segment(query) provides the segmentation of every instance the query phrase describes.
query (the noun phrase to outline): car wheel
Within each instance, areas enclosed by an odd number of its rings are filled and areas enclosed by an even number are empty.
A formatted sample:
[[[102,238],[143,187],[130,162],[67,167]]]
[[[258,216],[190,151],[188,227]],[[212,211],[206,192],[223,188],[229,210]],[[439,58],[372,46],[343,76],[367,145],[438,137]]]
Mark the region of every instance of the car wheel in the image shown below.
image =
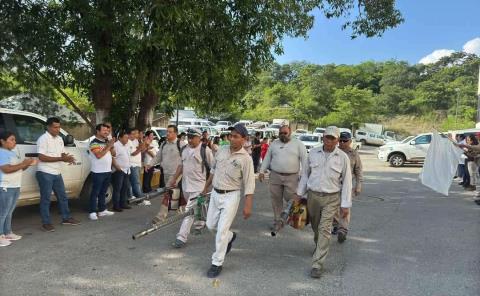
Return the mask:
[[[365,139],[361,139],[360,142],[363,144],[361,145],[366,145],[366,140]]]
[[[400,167],[404,165],[405,163],[405,156],[401,154],[397,153],[395,154],[394,154],[390,157],[389,162],[392,167]]]

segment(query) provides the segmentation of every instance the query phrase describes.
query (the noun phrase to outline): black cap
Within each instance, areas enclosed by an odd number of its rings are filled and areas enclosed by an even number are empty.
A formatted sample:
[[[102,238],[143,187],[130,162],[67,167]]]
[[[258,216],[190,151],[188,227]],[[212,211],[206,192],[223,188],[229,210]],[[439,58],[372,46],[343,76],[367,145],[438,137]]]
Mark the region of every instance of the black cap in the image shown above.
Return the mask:
[[[238,123],[233,126],[228,128],[228,130],[232,131],[233,130],[237,131],[242,137],[246,137],[250,134],[248,134],[248,130],[246,128],[243,124]]]
[[[350,140],[352,138],[350,133],[348,132],[341,132],[340,135],[340,137],[338,138],[343,139]]]

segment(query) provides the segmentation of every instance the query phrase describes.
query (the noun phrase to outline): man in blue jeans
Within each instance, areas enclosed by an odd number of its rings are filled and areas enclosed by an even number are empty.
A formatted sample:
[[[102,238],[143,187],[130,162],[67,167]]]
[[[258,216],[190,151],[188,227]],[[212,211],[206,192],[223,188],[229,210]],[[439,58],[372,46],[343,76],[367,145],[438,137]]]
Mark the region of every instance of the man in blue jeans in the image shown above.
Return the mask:
[[[71,217],[68,205],[68,198],[66,194],[63,179],[61,173],[63,162],[71,164],[76,163],[73,156],[65,152],[63,140],[60,135],[60,120],[55,117],[47,119],[47,132],[37,139],[37,149],[39,161],[37,168],[36,177],[39,184],[41,200],[40,203],[40,211],[42,222],[42,228],[44,231],[51,232],[55,230],[50,219],[50,198],[53,191],[56,195],[60,212],[61,212],[63,225],[79,225],[80,222]]]
[[[129,197],[131,198],[135,197],[139,198],[144,196],[144,195],[141,189],[140,180],[140,172],[142,165],[142,152],[146,151],[148,147],[145,147],[145,145],[139,141],[139,129],[134,128],[129,131],[128,138],[129,138],[128,145],[130,156],[130,172],[129,179],[131,187],[129,190]]]
[[[112,165],[112,157],[115,156],[114,144],[114,140],[106,140],[110,133],[109,126],[104,124],[98,124],[96,127],[96,134],[94,139],[90,142],[89,149],[89,153],[91,164],[91,170],[92,190],[90,195],[89,216],[89,220],[98,220],[98,217],[109,216],[113,215],[114,213],[106,209],[105,198],[106,193],[110,185]],[[98,209],[97,206],[97,200],[98,202]]]

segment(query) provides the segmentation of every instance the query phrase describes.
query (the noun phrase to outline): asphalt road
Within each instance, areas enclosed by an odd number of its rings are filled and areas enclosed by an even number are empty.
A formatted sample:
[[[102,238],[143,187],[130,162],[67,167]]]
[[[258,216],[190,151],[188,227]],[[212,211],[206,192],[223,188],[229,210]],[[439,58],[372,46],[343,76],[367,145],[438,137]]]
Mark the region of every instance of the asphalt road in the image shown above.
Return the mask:
[[[74,217],[83,220],[80,226],[56,226],[56,233],[45,233],[40,230],[38,206],[16,209],[13,222],[14,231],[25,237],[9,247],[0,249],[0,296],[21,295],[276,295],[407,295],[480,295],[480,208],[471,201],[471,193],[466,193],[457,185],[453,185],[450,196],[444,197],[422,186],[417,179],[420,167],[391,168],[375,159],[374,151],[367,147],[361,154],[365,169],[364,193],[354,201],[351,229],[347,241],[341,245],[332,239],[324,276],[317,280],[309,278],[311,255],[314,247],[311,229],[307,227],[303,230],[285,229],[276,237],[271,237],[268,228],[273,218],[267,187],[257,182],[253,217],[246,221],[239,215],[233,225],[238,237],[224,264],[224,269],[217,282],[207,278],[206,273],[214,246],[214,236],[207,231],[200,235],[191,235],[187,248],[179,250],[171,248],[179,225],[175,225],[135,241],[130,236],[145,227],[160,206],[157,199],[151,207],[141,206],[92,223],[85,213],[73,208]],[[57,210],[53,208],[55,224],[60,222]]]

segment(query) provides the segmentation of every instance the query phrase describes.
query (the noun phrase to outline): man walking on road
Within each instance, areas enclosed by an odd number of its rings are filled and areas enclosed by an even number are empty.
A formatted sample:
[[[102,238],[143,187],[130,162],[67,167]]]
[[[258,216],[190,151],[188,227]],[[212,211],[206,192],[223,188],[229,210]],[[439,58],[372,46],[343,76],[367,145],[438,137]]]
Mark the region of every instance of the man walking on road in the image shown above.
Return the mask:
[[[351,148],[352,138],[350,132],[341,132],[339,140],[339,147],[342,151],[346,153],[349,158],[352,175],[355,186],[353,192],[354,196],[358,196],[361,192],[361,188],[363,180],[362,163],[358,151]],[[350,210],[345,218],[341,217],[340,210],[336,213],[334,221],[334,229],[332,234],[337,234],[337,238],[339,243],[343,243],[346,239],[350,222],[351,208]]]
[[[324,142],[323,146],[317,147],[311,149],[308,157],[308,164],[303,168],[300,182],[298,186],[297,197],[299,199],[307,193],[307,207],[314,235],[314,241],[316,246],[312,262],[311,278],[320,278],[322,273],[322,268],[328,253],[333,219],[336,212],[340,209],[340,214],[342,218],[347,218],[351,204],[352,179],[350,165],[350,161],[347,155],[337,147],[340,132],[338,128],[334,126],[330,126],[326,128],[323,138]]]
[[[214,160],[211,149],[206,146],[202,145],[201,132],[197,129],[191,128],[187,130],[187,136],[189,144],[182,150],[181,157],[181,162],[169,184],[170,187],[175,187],[177,179],[182,175],[182,182],[183,196],[187,204],[184,211],[188,211],[194,207],[197,201],[194,198],[201,194],[204,189]],[[194,215],[191,215],[184,218],[174,244],[176,248],[184,247],[187,241],[194,219]]]
[[[272,229],[277,231],[284,226],[280,215],[284,208],[283,200],[288,201],[294,198],[298,187],[299,173],[301,168],[307,166],[307,150],[303,143],[295,138],[291,138],[291,130],[289,126],[281,126],[279,133],[279,139],[272,142],[262,163],[259,176],[259,181],[263,183],[265,171],[270,170],[270,193],[272,201],[272,205],[274,214],[274,223]]]
[[[230,146],[222,146],[215,155],[215,163],[212,168],[210,176],[205,185],[203,192],[205,195],[212,183],[213,187],[210,199],[206,223],[208,228],[212,230],[216,230],[215,251],[212,256],[212,264],[207,273],[208,277],[213,278],[217,277],[221,272],[225,256],[230,252],[233,243],[236,238],[236,233],[230,231],[230,227],[236,215],[241,197],[240,189],[243,183],[245,198],[243,213],[244,219],[250,218],[253,201],[253,195],[255,188],[255,179],[252,159],[243,146],[248,136],[248,130],[241,124],[237,124],[233,127],[230,127],[231,133]]]
[[[162,167],[164,175],[162,177],[166,185],[174,185],[171,187],[176,187],[179,180],[174,178],[175,173],[178,167],[181,163],[181,151],[183,146],[184,146],[180,139],[177,136],[178,130],[175,125],[169,125],[167,128],[166,140],[161,144],[159,150],[154,159],[151,160],[147,167],[149,168],[154,166],[158,164]],[[152,224],[157,224],[165,219],[168,213],[168,205],[166,206],[162,203],[160,210],[156,216],[152,219]]]
[[[112,165],[112,156],[115,156],[114,143],[116,142],[112,139],[107,141],[110,132],[109,127],[105,124],[98,124],[96,127],[96,134],[94,139],[90,143],[89,147],[91,166],[92,190],[90,195],[89,214],[89,220],[98,220],[97,213],[98,210],[98,216],[110,216],[114,214],[113,212],[107,210],[105,202],[105,196],[109,186],[110,186]]]

